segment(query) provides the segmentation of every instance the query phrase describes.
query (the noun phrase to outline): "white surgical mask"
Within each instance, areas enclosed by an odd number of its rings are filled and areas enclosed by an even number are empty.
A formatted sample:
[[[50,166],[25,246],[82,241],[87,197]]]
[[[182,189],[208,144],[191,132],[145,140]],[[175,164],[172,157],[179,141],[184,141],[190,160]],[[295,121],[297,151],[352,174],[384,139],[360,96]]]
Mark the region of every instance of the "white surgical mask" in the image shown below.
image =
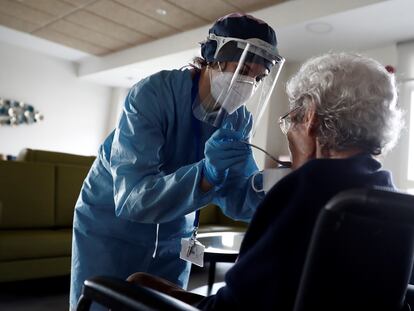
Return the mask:
[[[243,75],[239,75],[230,87],[231,82],[234,75],[234,72],[227,72],[219,72],[214,75],[210,74],[210,89],[212,97],[218,102],[220,103],[222,108],[226,110],[227,113],[231,114],[248,101],[253,95],[256,88],[256,83],[255,79],[249,76]]]

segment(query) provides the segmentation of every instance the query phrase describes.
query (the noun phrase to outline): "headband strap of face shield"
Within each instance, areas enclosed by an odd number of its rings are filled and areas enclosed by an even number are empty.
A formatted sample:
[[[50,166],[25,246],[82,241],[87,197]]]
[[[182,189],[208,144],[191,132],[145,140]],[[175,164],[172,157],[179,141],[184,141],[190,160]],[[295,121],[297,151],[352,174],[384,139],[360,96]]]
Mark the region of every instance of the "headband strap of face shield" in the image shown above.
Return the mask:
[[[239,61],[247,46],[248,46],[248,52],[244,61],[247,62],[253,62],[258,63],[264,66],[269,70],[277,63],[283,59],[279,54],[276,47],[260,39],[255,38],[249,39],[242,39],[230,37],[226,37],[218,36],[210,32],[206,42],[213,39],[216,43],[216,49],[213,57],[213,61],[218,62],[226,62],[230,61],[235,62]]]

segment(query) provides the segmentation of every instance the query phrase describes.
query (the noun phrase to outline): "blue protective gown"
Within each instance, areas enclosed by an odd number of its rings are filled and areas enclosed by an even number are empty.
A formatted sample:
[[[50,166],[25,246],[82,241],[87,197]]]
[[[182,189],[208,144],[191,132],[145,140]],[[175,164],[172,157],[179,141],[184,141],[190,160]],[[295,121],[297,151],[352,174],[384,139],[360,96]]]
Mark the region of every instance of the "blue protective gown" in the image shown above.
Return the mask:
[[[84,280],[97,275],[115,276],[124,279],[134,272],[142,271],[157,275],[186,288],[191,264],[179,258],[181,238],[189,238],[194,228],[195,211],[210,202],[220,206],[226,215],[235,219],[249,221],[263,196],[251,189],[249,177],[240,172],[232,172],[227,180],[225,187],[204,193],[199,187],[202,176],[204,143],[216,129],[206,123],[194,119],[192,112],[192,92],[193,82],[190,69],[159,72],[137,83],[128,94],[118,126],[104,141],[84,183],[74,212],[70,304],[73,309],[79,298]]]

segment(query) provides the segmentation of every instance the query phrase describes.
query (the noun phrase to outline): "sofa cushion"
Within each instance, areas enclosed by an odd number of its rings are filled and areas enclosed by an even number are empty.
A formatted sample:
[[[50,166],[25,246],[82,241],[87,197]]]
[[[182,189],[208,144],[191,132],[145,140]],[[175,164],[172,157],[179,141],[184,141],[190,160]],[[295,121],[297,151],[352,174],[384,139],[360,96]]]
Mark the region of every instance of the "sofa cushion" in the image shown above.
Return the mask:
[[[54,226],[55,214],[54,216],[55,170],[54,165],[38,163],[31,163],[11,161],[0,161],[0,200],[2,203],[2,207],[0,211],[0,229],[5,228],[42,228]]]
[[[26,149],[21,150],[17,157],[17,161],[35,162],[52,163],[57,163],[78,165],[82,165],[90,167],[95,159],[95,156],[85,156],[66,153],[50,151],[40,150],[35,150],[26,148]]]
[[[35,279],[48,277],[52,277],[70,274],[71,263],[71,259],[68,255],[64,257],[45,258],[21,260],[5,261],[0,261],[0,282],[7,282],[21,280]]]
[[[55,225],[59,227],[72,227],[73,219],[74,208],[83,182],[89,170],[89,166],[61,165],[56,165],[56,184]]]
[[[71,243],[72,229],[61,229],[59,230],[0,230],[0,261],[5,261],[26,259],[55,257],[70,256],[71,250]]]

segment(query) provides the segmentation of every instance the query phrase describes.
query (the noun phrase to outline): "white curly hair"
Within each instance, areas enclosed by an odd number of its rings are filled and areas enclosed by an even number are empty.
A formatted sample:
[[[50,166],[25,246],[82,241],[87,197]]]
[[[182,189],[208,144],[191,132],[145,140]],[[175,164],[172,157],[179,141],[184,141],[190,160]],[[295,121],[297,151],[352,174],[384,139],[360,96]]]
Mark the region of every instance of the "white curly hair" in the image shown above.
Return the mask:
[[[397,105],[397,91],[394,75],[389,73],[380,63],[373,59],[356,54],[355,53],[330,53],[311,59],[304,63],[300,69],[287,83],[286,90],[289,98],[291,109],[297,108],[297,112],[292,117],[293,125],[301,122],[309,105],[314,104],[319,123],[316,134],[319,142],[323,148],[341,151],[356,147],[375,155],[387,152],[393,147],[398,139],[400,131],[403,125],[401,111]]]

